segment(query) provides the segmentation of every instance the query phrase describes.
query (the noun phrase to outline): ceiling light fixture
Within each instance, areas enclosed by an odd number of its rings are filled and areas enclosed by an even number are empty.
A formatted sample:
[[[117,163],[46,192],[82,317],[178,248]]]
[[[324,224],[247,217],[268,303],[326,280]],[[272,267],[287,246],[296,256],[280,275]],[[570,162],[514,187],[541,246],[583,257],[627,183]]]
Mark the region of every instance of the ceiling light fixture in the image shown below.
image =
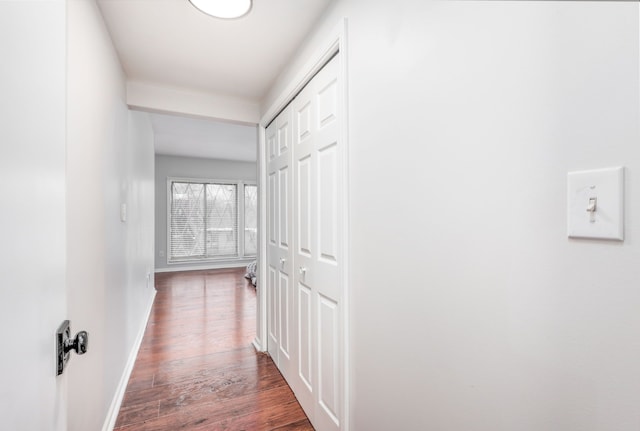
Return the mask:
[[[214,17],[226,19],[232,19],[241,17],[248,13],[252,5],[252,0],[189,0],[195,7],[204,13]]]

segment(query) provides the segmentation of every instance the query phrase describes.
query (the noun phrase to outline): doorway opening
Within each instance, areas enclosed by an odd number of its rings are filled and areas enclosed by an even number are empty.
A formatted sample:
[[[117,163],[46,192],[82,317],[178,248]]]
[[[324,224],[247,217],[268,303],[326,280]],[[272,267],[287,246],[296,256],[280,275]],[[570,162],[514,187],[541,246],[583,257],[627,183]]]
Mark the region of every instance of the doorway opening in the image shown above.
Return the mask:
[[[154,132],[155,152],[155,269],[156,273],[209,269],[245,267],[256,260],[259,254],[258,239],[257,126],[173,115],[149,113]]]

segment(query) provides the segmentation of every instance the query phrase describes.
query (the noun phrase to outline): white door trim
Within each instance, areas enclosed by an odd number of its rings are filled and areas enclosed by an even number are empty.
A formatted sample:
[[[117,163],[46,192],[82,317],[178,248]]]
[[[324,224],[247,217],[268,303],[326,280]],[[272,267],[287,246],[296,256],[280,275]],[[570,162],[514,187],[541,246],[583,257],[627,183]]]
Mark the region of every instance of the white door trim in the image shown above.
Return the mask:
[[[256,268],[258,281],[257,292],[257,296],[256,337],[253,344],[257,351],[263,352],[267,352],[267,311],[266,294],[265,289],[261,287],[265,282],[267,274],[267,264],[266,260],[267,254],[267,194],[264,188],[267,184],[267,156],[265,142],[266,144],[266,127],[261,122],[258,126],[258,145],[257,158],[258,210],[258,263]]]
[[[347,19],[343,17],[327,36],[326,40],[316,52],[294,76],[292,80],[261,117],[259,126],[264,129],[294,98],[302,89],[333,56],[337,54],[340,56],[342,65],[346,64],[347,55],[346,46]],[[347,72],[344,68],[340,73]],[[346,76],[341,76],[338,78],[346,78]],[[346,93],[344,102],[346,102]]]
[[[347,19],[343,18],[328,34],[325,40],[294,77],[261,118],[259,125],[258,173],[259,205],[259,250],[258,279],[265,283],[267,275],[267,248],[266,201],[267,197],[266,140],[265,128],[295,97],[322,67],[335,55],[339,60],[338,80],[339,84],[339,108],[342,114],[340,136],[342,140],[341,149],[344,162],[343,166],[344,192],[341,204],[345,237],[342,242],[344,261],[342,268],[341,279],[344,287],[343,332],[343,353],[344,357],[343,370],[343,421],[344,431],[350,430],[350,360],[349,356],[350,316],[349,252],[350,248],[349,188],[348,163],[348,90],[347,79],[348,75],[347,26]],[[258,302],[257,335],[253,345],[260,351],[267,351],[267,314],[266,293],[258,285]]]

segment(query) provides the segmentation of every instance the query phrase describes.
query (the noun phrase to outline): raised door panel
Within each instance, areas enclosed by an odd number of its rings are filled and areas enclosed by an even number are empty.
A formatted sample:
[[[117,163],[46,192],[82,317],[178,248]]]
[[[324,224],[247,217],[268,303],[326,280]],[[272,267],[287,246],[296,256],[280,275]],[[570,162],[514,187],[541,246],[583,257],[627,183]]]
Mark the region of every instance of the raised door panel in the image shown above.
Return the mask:
[[[267,130],[266,143],[267,148],[268,160],[271,161],[278,155],[277,140],[277,136],[275,126]]]
[[[305,100],[305,103],[301,106],[297,108],[296,113],[297,122],[296,125],[297,126],[296,131],[297,143],[298,145],[303,144],[311,137],[312,118],[312,114],[311,110],[312,102],[309,100]]]
[[[301,282],[298,285],[298,317],[297,321],[298,325],[297,329],[298,339],[298,376],[303,384],[305,389],[311,394],[313,386],[312,365],[312,321],[311,317],[312,305],[312,293],[310,288]]]
[[[289,167],[285,166],[279,170],[279,207],[280,211],[279,224],[279,247],[286,251],[289,247],[289,234],[290,230],[289,225],[289,192],[290,188],[289,177]]]
[[[268,321],[269,351],[272,356],[273,357],[276,352],[276,357],[273,361],[277,361],[277,352],[279,337],[278,331],[279,325],[279,319],[278,304],[276,300],[277,296],[277,270],[273,265],[269,265],[268,270],[268,281],[267,285],[268,293],[267,297],[268,317]]]
[[[337,264],[338,260],[338,201],[337,175],[338,161],[337,146],[334,144],[323,149],[318,152],[318,172],[317,176],[318,180],[318,240],[319,254],[318,258],[329,264]]]
[[[278,148],[278,155],[280,156],[284,154],[288,151],[290,147],[291,137],[291,126],[289,117],[288,112],[283,112],[284,115],[281,114],[277,120],[278,136],[277,134]]]
[[[310,155],[305,155],[302,159],[297,161],[298,166],[297,173],[296,195],[297,201],[297,251],[299,255],[309,258],[312,256],[312,225],[311,218],[312,214],[311,201],[311,187],[312,183],[311,160]]]
[[[337,83],[337,79],[329,76],[329,79],[316,86],[320,89],[317,92],[318,114],[318,130],[321,130],[331,123],[337,122],[338,118],[337,90],[338,88]]]
[[[268,241],[269,245],[274,246],[278,243],[278,232],[277,228],[278,218],[277,216],[279,207],[277,202],[278,196],[277,190],[278,178],[276,172],[270,172],[268,176]]]
[[[339,386],[340,376],[340,368],[339,357],[340,347],[339,342],[340,338],[339,333],[340,321],[338,304],[330,298],[319,295],[318,306],[318,395],[318,404],[325,417],[331,420],[334,426],[339,426],[340,408],[339,400],[340,400]]]
[[[279,312],[280,316],[279,329],[279,343],[280,353],[285,356],[281,357],[283,361],[290,361],[290,318],[291,294],[289,284],[289,276],[281,270],[279,278],[279,287],[278,291],[279,297]]]

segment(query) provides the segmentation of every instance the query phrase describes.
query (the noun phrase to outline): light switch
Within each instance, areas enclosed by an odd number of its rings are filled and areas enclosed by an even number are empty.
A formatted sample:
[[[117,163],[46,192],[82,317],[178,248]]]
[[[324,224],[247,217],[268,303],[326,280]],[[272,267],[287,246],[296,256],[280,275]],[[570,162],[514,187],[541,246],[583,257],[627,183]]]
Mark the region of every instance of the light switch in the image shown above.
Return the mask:
[[[122,203],[120,207],[120,218],[121,222],[126,222],[127,220],[127,207],[126,203]]]
[[[615,167],[596,170],[569,172],[568,177],[568,237],[624,240],[624,167]]]

